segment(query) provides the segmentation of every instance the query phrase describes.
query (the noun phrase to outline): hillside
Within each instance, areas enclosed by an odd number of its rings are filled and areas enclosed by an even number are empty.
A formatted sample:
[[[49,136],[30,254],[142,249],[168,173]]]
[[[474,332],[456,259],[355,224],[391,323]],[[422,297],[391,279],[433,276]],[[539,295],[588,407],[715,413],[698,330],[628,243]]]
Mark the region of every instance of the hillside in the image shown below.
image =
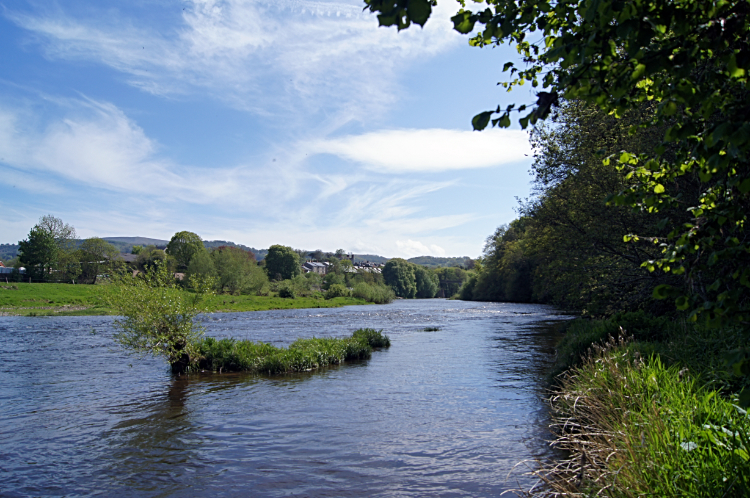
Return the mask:
[[[466,256],[462,257],[444,257],[420,256],[406,260],[412,263],[430,268],[465,266],[470,258]]]

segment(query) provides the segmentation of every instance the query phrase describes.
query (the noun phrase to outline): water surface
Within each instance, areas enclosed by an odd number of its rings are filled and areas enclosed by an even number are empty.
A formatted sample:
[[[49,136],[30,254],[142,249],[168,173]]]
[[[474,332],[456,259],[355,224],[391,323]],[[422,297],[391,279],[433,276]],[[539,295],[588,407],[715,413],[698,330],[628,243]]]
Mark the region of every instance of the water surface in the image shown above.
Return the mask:
[[[112,317],[0,317],[0,496],[48,496],[52,495],[340,497],[365,496],[496,496],[506,489],[533,483],[513,466],[522,460],[549,457],[546,407],[543,401],[544,374],[552,358],[555,336],[548,324],[565,318],[546,306],[419,299],[378,306],[215,314],[202,317],[210,336],[243,338],[285,346],[299,337],[348,335],[359,326],[383,329],[392,339],[392,348],[374,353],[371,359],[307,374],[269,377],[240,374],[211,374],[174,378],[162,360],[128,356],[112,344]],[[422,331],[428,326],[441,328],[436,332]]]

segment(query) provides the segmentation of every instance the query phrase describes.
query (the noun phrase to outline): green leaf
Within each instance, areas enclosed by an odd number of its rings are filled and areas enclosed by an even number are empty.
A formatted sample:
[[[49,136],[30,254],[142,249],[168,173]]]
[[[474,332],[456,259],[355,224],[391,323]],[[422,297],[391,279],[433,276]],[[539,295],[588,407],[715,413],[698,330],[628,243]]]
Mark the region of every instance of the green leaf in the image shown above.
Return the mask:
[[[656,184],[654,188],[654,193],[659,194],[664,193],[665,191],[665,187],[661,184]]]
[[[429,0],[407,0],[407,4],[406,8],[409,19],[413,22],[423,27],[430,16],[432,11],[432,7]]]
[[[637,80],[641,78],[645,72],[647,67],[643,64],[638,64],[635,69],[631,75],[631,80]]]
[[[661,284],[654,288],[653,293],[653,297],[660,300],[668,297],[674,287],[665,284]]]
[[[740,78],[744,77],[746,73],[744,69],[737,66],[737,62],[735,54],[732,54],[729,59],[727,66],[729,73],[730,77],[735,78]]]
[[[485,129],[488,125],[491,117],[494,111],[486,111],[476,115],[472,120],[472,126],[475,131],[480,131]]]
[[[450,18],[454,25],[454,30],[455,30],[462,34],[467,34],[473,31],[475,24],[476,20],[470,11],[459,11],[459,13]],[[506,63],[504,70],[505,71],[508,66],[512,66],[512,63]]]
[[[738,189],[739,189],[741,193],[745,194],[749,192],[750,192],[750,178],[744,180],[739,184]]]

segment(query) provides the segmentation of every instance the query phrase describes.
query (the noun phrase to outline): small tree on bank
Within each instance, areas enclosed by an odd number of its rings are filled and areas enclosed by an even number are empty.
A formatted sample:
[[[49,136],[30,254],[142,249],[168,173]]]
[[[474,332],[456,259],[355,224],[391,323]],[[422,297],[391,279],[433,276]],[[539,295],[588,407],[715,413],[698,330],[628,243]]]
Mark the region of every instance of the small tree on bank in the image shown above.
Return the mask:
[[[149,354],[165,358],[170,365],[173,373],[179,374],[185,372],[199,360],[198,343],[204,332],[203,327],[194,320],[197,315],[205,310],[201,303],[203,297],[215,283],[209,278],[192,277],[191,285],[197,291],[190,297],[178,288],[166,265],[157,263],[153,267],[136,277],[126,274],[118,278],[107,297],[107,303],[124,318],[115,320],[114,324],[117,331],[114,340],[125,348],[139,354]]]

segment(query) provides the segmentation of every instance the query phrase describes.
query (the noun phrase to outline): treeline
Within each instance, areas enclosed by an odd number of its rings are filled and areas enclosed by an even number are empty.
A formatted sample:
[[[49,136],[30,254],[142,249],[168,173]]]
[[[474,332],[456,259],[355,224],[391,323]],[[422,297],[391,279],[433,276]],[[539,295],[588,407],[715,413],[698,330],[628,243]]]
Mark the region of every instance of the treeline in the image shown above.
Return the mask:
[[[305,297],[335,298],[340,297],[353,297],[376,303],[389,303],[395,298],[418,298],[449,297],[456,294],[470,273],[461,268],[447,267],[431,269],[397,258],[389,261],[383,269],[355,267],[342,248],[329,254],[319,250],[309,252],[275,244],[264,252],[265,257],[257,262],[254,250],[233,244],[222,245],[208,244],[192,231],[177,232],[164,247],[133,245],[130,253],[136,257],[125,262],[114,245],[100,238],[79,239],[73,227],[51,215],[46,215],[31,229],[27,238],[19,243],[19,254],[14,266],[25,269],[25,275],[17,271],[5,278],[35,282],[80,283],[93,284],[114,274],[147,272],[157,267],[164,267],[183,287],[191,288],[194,282],[209,283],[215,293],[277,296],[286,298]],[[325,274],[312,272],[303,273],[302,266],[308,258],[326,263]]]
[[[623,207],[607,201],[633,183],[627,172],[603,159],[624,150],[637,154],[649,152],[661,144],[664,130],[656,127],[633,134],[628,130],[650,118],[654,109],[648,105],[617,118],[583,102],[563,102],[555,116],[532,131],[531,139],[534,150],[533,177],[533,196],[521,204],[520,217],[509,224],[501,226],[487,239],[483,254],[470,277],[460,291],[460,298],[469,300],[549,303],[595,315],[609,315],[618,311],[640,309],[660,313],[675,307],[652,298],[654,288],[663,284],[679,287],[684,284],[677,275],[649,270],[641,263],[659,258],[663,248],[652,241],[666,238],[675,226],[688,221],[690,213],[683,209],[663,207],[659,217],[653,216],[647,206]],[[692,205],[698,195],[700,182],[689,174],[663,187],[678,193],[687,205]],[[627,234],[650,234],[637,240],[628,240]]]

